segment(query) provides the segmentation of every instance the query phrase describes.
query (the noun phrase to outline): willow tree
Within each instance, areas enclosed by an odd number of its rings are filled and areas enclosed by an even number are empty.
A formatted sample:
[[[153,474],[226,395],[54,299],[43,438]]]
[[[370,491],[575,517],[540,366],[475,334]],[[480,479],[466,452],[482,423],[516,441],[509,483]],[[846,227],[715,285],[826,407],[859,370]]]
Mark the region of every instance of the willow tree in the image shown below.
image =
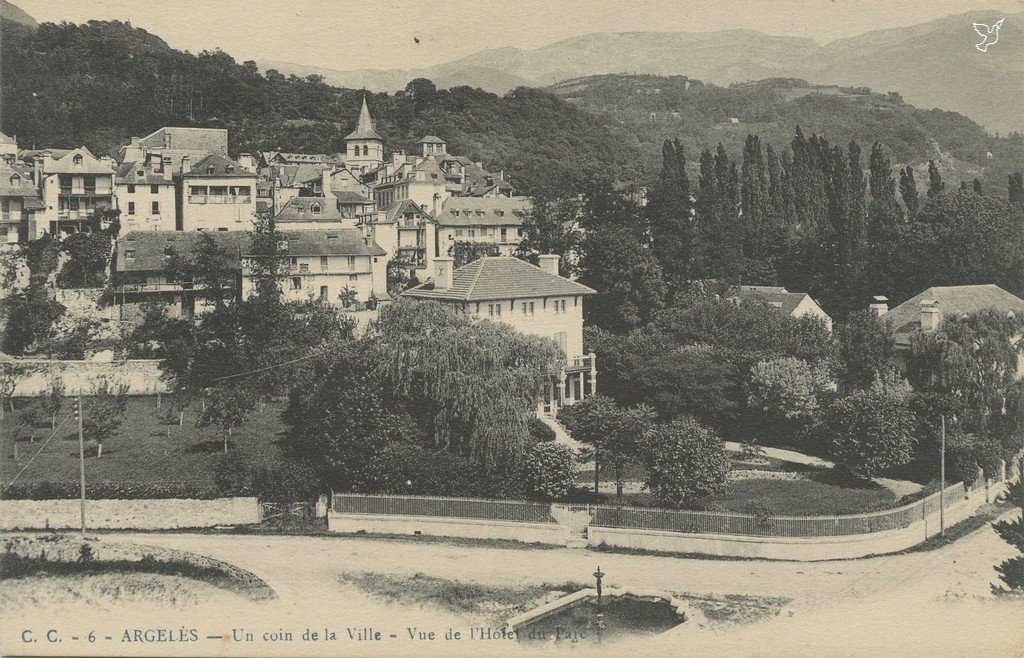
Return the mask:
[[[564,356],[554,340],[521,334],[507,325],[485,321],[477,323],[439,303],[403,299],[382,309],[371,332],[381,348],[381,366],[394,394],[408,398],[432,415],[434,442],[441,449],[458,451],[488,466],[521,458],[527,447],[530,420],[534,417],[544,383],[564,362]]]
[[[1021,346],[1020,338],[1024,328],[1024,322],[1012,315],[992,310],[985,310],[963,317],[943,317],[941,330],[936,332],[920,332],[912,338],[908,374],[916,390],[944,393],[960,400],[966,410],[963,418],[955,419],[965,432],[999,440],[1005,454],[1011,454],[1021,447],[1021,428],[1024,424],[1024,407],[1018,373]]]

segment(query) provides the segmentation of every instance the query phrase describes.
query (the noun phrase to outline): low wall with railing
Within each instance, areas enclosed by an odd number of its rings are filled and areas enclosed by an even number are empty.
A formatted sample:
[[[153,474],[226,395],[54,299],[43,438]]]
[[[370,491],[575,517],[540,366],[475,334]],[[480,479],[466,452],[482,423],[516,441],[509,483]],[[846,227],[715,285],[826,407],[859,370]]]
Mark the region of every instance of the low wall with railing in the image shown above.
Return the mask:
[[[18,397],[34,396],[48,390],[52,382],[58,379],[63,383],[66,394],[77,394],[90,395],[105,384],[112,389],[125,384],[128,394],[139,395],[166,393],[169,389],[161,374],[158,360],[138,359],[115,361],[17,359],[13,363],[22,374],[16,379],[13,396]]]
[[[85,500],[86,526],[90,529],[132,529],[143,530],[193,528],[252,524],[260,522],[260,508],[256,498],[247,497],[212,499],[113,499]],[[53,529],[73,529],[81,526],[81,502],[76,499],[55,500],[0,500],[0,530]]]
[[[918,501],[894,509],[870,513],[825,517],[754,516],[745,514],[474,499],[334,494],[327,527],[334,532],[367,532],[389,534],[413,534],[484,539],[505,539],[549,544],[603,546],[671,553],[696,553],[721,556],[806,561],[855,558],[905,550],[974,515],[982,505],[993,501],[1006,490],[1003,481],[981,481],[978,487],[968,490],[960,482]]]

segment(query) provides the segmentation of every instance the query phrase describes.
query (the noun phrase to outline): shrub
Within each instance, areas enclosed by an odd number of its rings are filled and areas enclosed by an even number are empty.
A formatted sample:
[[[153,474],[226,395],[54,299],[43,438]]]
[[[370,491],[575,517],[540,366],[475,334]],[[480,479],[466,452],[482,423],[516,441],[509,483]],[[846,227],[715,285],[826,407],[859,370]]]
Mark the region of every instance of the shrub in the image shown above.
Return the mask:
[[[531,437],[537,442],[543,442],[554,441],[556,438],[556,434],[554,430],[538,418],[534,418],[530,420],[529,429]]]
[[[1002,539],[1016,550],[1017,555],[1010,557],[995,568],[1006,588],[993,585],[992,589],[996,594],[1019,593],[1024,591],[1024,549],[1024,518],[1019,517],[1011,521],[1006,520],[993,523],[993,528]],[[1024,512],[1024,482],[1019,482],[1011,485],[1007,498]]]
[[[221,456],[214,468],[213,478],[216,490],[223,496],[231,496],[250,495],[251,489],[251,475],[250,470],[244,460],[235,453],[230,453]]]
[[[573,454],[567,446],[553,442],[537,443],[527,454],[523,470],[527,493],[530,498],[547,501],[564,497],[571,489],[574,481],[575,469]]]
[[[478,468],[467,460],[453,453],[436,451],[414,445],[394,443],[386,446],[357,473],[352,484],[354,490],[365,493],[378,493],[408,495],[468,496],[480,495],[482,491]]]
[[[649,435],[647,449],[648,487],[658,502],[663,505],[678,508],[697,499],[718,495],[725,491],[727,475],[731,465],[725,453],[722,440],[718,434],[691,418],[683,418],[653,428]]]
[[[829,456],[835,461],[838,467],[858,478],[869,479],[885,469],[905,464],[910,461],[916,443],[915,438],[917,420],[910,408],[906,396],[892,394],[882,391],[857,391],[847,397],[836,400],[825,413],[821,429],[824,433]]]
[[[296,502],[314,500],[320,492],[320,488],[318,480],[311,469],[294,461],[286,461],[274,467],[264,467],[252,470],[251,486],[254,493],[261,501],[276,502]]]

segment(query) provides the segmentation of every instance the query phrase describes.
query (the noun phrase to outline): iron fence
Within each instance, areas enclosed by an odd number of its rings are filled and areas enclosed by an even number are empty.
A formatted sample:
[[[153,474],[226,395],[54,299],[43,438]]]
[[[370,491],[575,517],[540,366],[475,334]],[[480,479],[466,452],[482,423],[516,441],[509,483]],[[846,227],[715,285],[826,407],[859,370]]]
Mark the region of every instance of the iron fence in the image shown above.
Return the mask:
[[[340,494],[333,494],[333,512],[348,514],[426,516],[537,523],[554,523],[555,519],[551,515],[551,504],[521,501],[409,496]]]

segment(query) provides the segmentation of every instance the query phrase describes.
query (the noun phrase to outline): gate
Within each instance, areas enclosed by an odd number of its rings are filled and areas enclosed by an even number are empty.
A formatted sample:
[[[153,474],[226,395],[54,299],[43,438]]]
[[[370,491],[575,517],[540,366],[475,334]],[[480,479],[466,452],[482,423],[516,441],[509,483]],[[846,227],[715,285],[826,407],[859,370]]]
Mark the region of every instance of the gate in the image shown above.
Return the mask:
[[[261,502],[260,507],[260,517],[261,523],[276,525],[286,525],[308,521],[314,519],[315,511],[313,503],[304,502],[290,503]]]

